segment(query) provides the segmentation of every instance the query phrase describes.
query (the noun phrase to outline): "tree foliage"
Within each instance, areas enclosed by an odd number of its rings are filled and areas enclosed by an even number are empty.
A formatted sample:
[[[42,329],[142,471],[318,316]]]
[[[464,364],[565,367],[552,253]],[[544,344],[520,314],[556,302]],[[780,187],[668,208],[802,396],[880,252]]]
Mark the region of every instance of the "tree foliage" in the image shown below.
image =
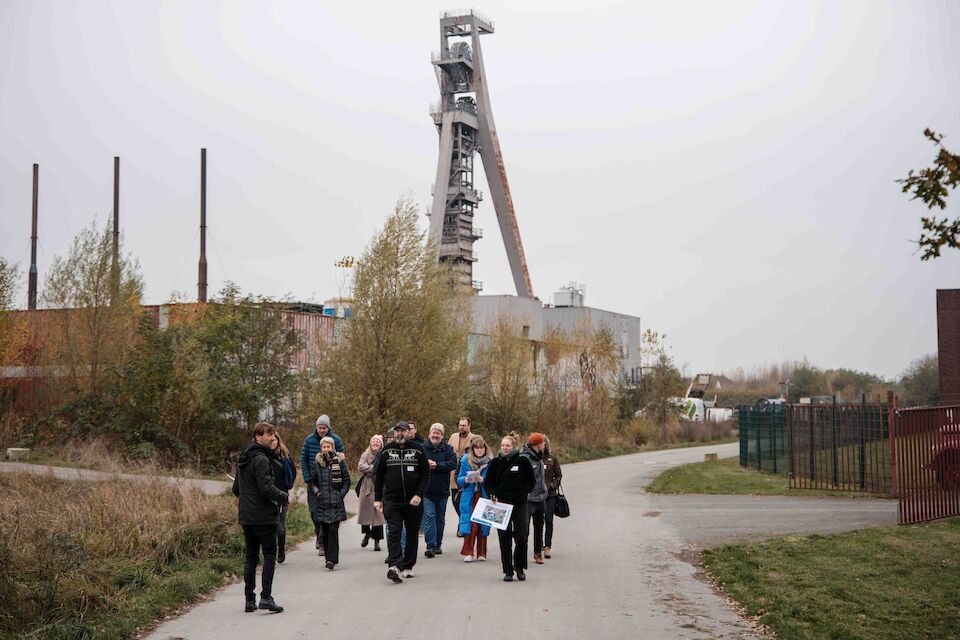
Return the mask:
[[[335,344],[325,355],[322,370],[317,372],[311,385],[308,403],[315,413],[328,413],[334,421],[334,430],[359,447],[370,435],[401,419],[412,419],[421,424],[444,419],[453,422],[462,408],[466,382],[466,349],[469,320],[469,298],[450,284],[450,273],[437,262],[435,250],[427,245],[424,233],[419,230],[417,209],[411,202],[402,199],[356,262],[352,293],[353,313]]]
[[[6,258],[0,257],[0,310],[6,310],[12,308],[14,297],[18,288],[17,284],[20,276],[18,264],[9,262]]]
[[[112,383],[130,351],[136,336],[143,285],[138,263],[128,254],[120,253],[116,272],[112,268],[113,238],[110,224],[99,227],[95,220],[75,237],[66,255],[55,257],[47,274],[41,299],[45,307],[60,310],[54,315],[53,328],[45,338],[43,362],[67,374],[61,378],[74,390],[95,395]]]
[[[934,355],[926,355],[914,361],[902,375],[900,383],[902,395],[902,405],[907,406],[936,406],[939,401],[939,378],[938,357]]]
[[[954,154],[947,150],[942,143],[943,136],[927,128],[922,134],[937,147],[937,153],[932,166],[916,170],[910,170],[907,177],[897,181],[902,185],[902,193],[912,193],[911,199],[918,199],[924,202],[929,210],[937,209],[946,210],[948,196],[960,183],[960,155]],[[952,219],[932,214],[921,218],[922,232],[917,243],[922,250],[921,261],[940,257],[942,247],[960,248],[960,216]]]

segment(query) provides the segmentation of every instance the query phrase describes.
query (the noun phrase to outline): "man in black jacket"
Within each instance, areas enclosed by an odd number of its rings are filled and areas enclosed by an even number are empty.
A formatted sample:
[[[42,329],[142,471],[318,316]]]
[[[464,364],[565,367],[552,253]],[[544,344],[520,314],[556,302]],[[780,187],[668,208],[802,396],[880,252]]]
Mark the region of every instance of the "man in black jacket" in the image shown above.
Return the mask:
[[[413,578],[412,569],[416,563],[418,546],[418,531],[423,511],[421,501],[429,479],[429,468],[423,449],[415,443],[408,441],[409,425],[401,420],[394,427],[395,442],[385,446],[379,456],[374,476],[375,508],[384,515],[388,528],[388,570],[387,577],[397,583],[402,582],[402,577]],[[406,547],[401,549],[401,530],[406,530]]]
[[[276,604],[272,596],[272,585],[277,553],[277,529],[280,506],[288,503],[288,494],[277,487],[274,478],[274,462],[279,460],[274,450],[276,443],[275,426],[261,421],[254,427],[254,442],[240,454],[233,486],[233,494],[239,497],[238,510],[238,522],[242,527],[245,539],[244,580],[245,584],[245,612],[252,612],[258,608],[255,598],[256,572],[261,547],[264,557],[259,608],[278,613],[283,611],[282,607]]]
[[[497,530],[501,553],[504,581],[511,582],[516,571],[517,580],[524,581],[527,564],[527,544],[529,525],[527,506],[527,496],[535,485],[535,475],[529,460],[519,454],[518,443],[514,435],[508,435],[501,440],[501,454],[490,462],[484,484],[484,488],[492,502],[502,502],[513,505],[510,522],[505,530]],[[514,547],[511,551],[511,541]]]

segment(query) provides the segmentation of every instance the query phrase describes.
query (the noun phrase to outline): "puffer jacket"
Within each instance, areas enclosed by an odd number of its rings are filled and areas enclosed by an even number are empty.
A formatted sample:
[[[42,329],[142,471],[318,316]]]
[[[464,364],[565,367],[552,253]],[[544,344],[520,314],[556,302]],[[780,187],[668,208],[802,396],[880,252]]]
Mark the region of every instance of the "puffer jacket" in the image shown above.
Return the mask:
[[[274,452],[254,442],[239,455],[237,469],[232,489],[233,494],[238,497],[238,521],[240,525],[263,526],[277,525],[280,506],[288,502],[288,494],[277,487],[274,474],[275,461],[280,462]]]
[[[312,464],[310,491],[316,498],[316,505],[313,515],[315,521],[326,523],[345,521],[347,517],[344,499],[351,486],[351,481],[346,461],[342,454],[337,454],[330,460],[321,453],[316,455]],[[333,469],[334,465],[338,468],[341,480],[339,486],[333,483]]]
[[[548,493],[545,478],[543,457],[541,453],[534,450],[526,443],[521,450],[520,455],[526,458],[530,462],[533,469],[535,480],[533,488],[529,493],[527,497],[527,502],[541,502],[546,500]]]
[[[456,479],[458,487],[462,489],[459,505],[460,509],[460,515],[458,527],[459,533],[464,536],[469,535],[472,523],[471,519],[473,508],[473,498],[479,486],[481,492],[480,496],[484,498],[488,497],[482,481],[478,483],[466,483],[466,474],[472,470],[468,458],[470,453],[466,453],[459,459],[459,471]],[[481,536],[489,536],[490,530],[490,525],[480,525]],[[481,478],[485,480],[489,463],[481,470]]]

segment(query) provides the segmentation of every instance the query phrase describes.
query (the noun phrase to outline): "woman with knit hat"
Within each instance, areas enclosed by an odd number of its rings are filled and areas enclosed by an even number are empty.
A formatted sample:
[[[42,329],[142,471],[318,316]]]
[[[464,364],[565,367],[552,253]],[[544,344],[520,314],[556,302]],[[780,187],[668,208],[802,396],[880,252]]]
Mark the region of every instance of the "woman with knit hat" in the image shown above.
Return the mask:
[[[374,542],[374,551],[380,551],[380,542],[384,537],[384,517],[374,508],[374,484],[373,477],[377,459],[384,443],[383,436],[378,434],[371,437],[369,445],[360,458],[358,465],[358,469],[361,474],[361,479],[358,488],[359,505],[357,521],[361,526],[364,535],[360,546],[366,548],[371,538]]]
[[[543,433],[533,432],[529,437],[520,454],[528,460],[532,466],[535,478],[534,485],[527,497],[529,519],[533,521],[533,544],[534,560],[536,564],[543,564],[543,539],[545,504],[548,494],[545,479],[543,453],[546,439]]]
[[[351,482],[347,464],[342,453],[336,452],[334,439],[328,436],[321,439],[320,443],[321,451],[317,454],[312,464],[311,481],[308,489],[314,497],[316,506],[312,516],[320,531],[322,544],[325,551],[327,569],[332,571],[339,562],[339,524],[347,519],[344,499],[350,488]]]
[[[481,497],[487,498],[483,485],[490,459],[486,443],[482,437],[474,435],[459,462],[459,472],[456,479],[457,484],[460,489],[458,510],[460,515],[459,522],[459,532],[464,538],[460,553],[464,562],[471,562],[475,559],[481,561],[487,560],[487,539],[490,529],[489,525],[481,525],[471,521],[471,516],[476,504]]]

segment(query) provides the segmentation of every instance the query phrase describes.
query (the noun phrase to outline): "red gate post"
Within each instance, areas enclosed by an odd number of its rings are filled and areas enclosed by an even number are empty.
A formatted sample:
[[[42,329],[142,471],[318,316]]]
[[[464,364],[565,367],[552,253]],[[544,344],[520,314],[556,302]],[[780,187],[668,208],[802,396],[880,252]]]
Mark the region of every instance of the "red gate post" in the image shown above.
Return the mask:
[[[888,413],[888,427],[890,446],[890,451],[891,471],[890,475],[891,479],[891,496],[895,497],[899,497],[899,481],[897,472],[895,451],[896,441],[896,415],[898,408],[898,397],[891,391],[887,391]]]

